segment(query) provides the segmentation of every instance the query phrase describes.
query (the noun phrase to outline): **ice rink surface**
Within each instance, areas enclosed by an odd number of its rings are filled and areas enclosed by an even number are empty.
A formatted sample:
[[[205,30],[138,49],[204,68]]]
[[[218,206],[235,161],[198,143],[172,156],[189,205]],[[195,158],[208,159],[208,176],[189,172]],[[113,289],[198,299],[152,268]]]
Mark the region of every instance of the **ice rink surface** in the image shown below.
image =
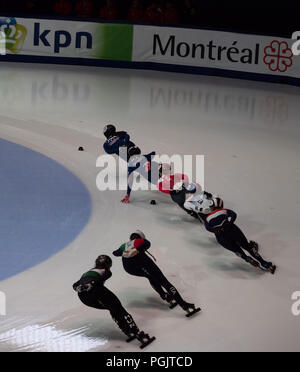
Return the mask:
[[[127,240],[130,233],[138,228],[144,231],[152,244],[151,252],[166,275],[188,301],[194,302],[203,308],[203,313],[188,320],[180,308],[169,310],[152,289],[146,280],[130,276],[123,271],[121,260],[115,259],[112,269],[113,277],[105,285],[115,292],[141,328],[158,338],[146,351],[300,351],[300,318],[292,315],[292,293],[300,290],[300,231],[299,226],[300,190],[300,88],[272,84],[170,73],[61,66],[10,64],[0,63],[0,137],[2,141],[1,164],[7,155],[6,146],[21,145],[37,158],[42,155],[45,163],[54,162],[50,175],[46,164],[39,160],[32,164],[25,155],[7,157],[11,167],[2,166],[1,175],[8,184],[0,196],[1,256],[0,271],[6,275],[0,283],[0,290],[6,294],[6,316],[0,316],[0,351],[139,351],[137,343],[126,344],[124,336],[112,321],[108,312],[90,309],[81,304],[71,286],[88,269],[99,254],[109,254]],[[217,245],[214,237],[157,191],[133,193],[130,206],[119,203],[125,192],[117,191],[100,192],[96,186],[97,169],[96,158],[103,153],[102,127],[108,123],[114,123],[122,130],[126,130],[145,153],[155,150],[159,153],[205,154],[205,186],[208,191],[219,193],[225,201],[225,205],[238,213],[238,224],[249,238],[259,242],[263,256],[279,266],[275,276],[257,270]],[[24,180],[28,168],[30,181],[35,191]],[[24,260],[32,263],[31,267],[20,265]],[[84,146],[86,152],[77,152],[78,146]],[[156,207],[149,204],[151,199],[157,199]],[[39,215],[43,215],[43,234]],[[8,269],[13,261],[15,271]],[[69,176],[77,180],[69,183]],[[11,246],[13,240],[19,247]]]

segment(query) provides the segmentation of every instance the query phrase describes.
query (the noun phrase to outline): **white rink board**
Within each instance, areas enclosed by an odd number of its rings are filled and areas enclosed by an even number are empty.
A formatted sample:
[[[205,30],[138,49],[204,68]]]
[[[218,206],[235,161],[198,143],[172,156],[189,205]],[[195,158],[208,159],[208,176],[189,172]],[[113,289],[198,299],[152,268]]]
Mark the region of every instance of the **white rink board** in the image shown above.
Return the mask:
[[[295,40],[266,36],[208,30],[145,26],[136,26],[134,28],[134,43],[132,60],[138,62],[151,62],[177,65],[219,69],[262,74],[287,76],[300,78],[300,58],[293,55],[291,48]]]

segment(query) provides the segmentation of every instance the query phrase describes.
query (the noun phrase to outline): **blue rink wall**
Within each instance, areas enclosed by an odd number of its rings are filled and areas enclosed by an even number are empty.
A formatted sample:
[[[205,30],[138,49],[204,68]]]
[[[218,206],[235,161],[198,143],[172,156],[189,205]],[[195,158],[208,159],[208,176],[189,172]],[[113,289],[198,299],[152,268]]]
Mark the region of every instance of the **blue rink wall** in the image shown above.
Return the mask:
[[[98,67],[121,68],[141,70],[163,71],[168,72],[191,74],[197,75],[214,76],[238,79],[284,84],[296,86],[300,86],[300,78],[253,73],[249,73],[238,71],[231,71],[223,69],[197,67],[193,66],[187,66],[147,62],[128,62],[103,60],[72,58],[56,57],[30,56],[8,55],[1,59],[4,62],[40,63],[47,64],[78,65],[85,66]]]
[[[22,272],[46,260],[63,249],[74,240],[88,223],[92,211],[90,194],[84,185],[75,175],[55,161],[39,153],[19,145],[0,139],[0,199],[1,203],[0,214],[0,281]]]

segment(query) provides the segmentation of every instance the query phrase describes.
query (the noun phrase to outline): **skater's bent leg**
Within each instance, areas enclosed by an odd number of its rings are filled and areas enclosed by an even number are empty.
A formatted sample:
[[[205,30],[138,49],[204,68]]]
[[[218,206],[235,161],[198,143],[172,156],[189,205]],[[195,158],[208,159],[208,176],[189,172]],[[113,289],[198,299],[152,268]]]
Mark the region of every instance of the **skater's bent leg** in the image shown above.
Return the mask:
[[[231,251],[237,255],[237,256],[242,258],[244,260],[248,262],[249,259],[249,255],[248,257],[243,250],[239,247],[235,247],[237,248]]]
[[[124,333],[128,336],[132,334],[136,335],[139,331],[139,330],[131,315],[127,312],[116,295],[115,295],[104,286],[101,291],[101,300],[106,309],[109,310],[111,315],[113,319],[122,331]]]
[[[180,295],[176,288],[171,284],[163,274],[159,268],[153,261],[149,259],[149,262],[146,269],[147,269],[149,276],[149,278],[151,278],[152,283],[156,283],[156,286],[159,286],[165,288],[168,293],[180,306],[184,306],[186,303]]]
[[[162,299],[165,299],[166,293],[158,281],[153,279],[152,277],[148,277],[148,279],[150,283],[150,284],[155,291],[159,294]]]
[[[232,230],[234,238],[243,249],[245,250],[255,259],[262,265],[266,264],[267,263],[256,250],[254,250],[250,243],[248,241],[243,232],[235,225],[233,225]]]
[[[257,251],[253,250],[253,249],[251,246],[250,249],[246,249],[246,247],[245,250],[247,250],[253,258],[254,258],[262,265],[266,265],[267,263]]]
[[[128,336],[133,335],[137,335],[139,331],[139,330],[132,316],[122,307],[120,307],[120,308],[109,311],[113,319],[124,334]]]
[[[216,235],[216,240],[217,238],[218,243],[226,249],[234,253],[239,257],[246,261],[248,260],[248,257],[238,244],[231,239],[231,235],[229,238],[228,232],[226,235],[222,234],[220,234]]]
[[[89,307],[90,307],[101,310],[107,310],[100,300],[99,300],[98,296],[93,295],[89,293],[80,293],[79,296],[79,298],[83,304]]]
[[[105,309],[109,310],[110,311],[114,309],[122,308],[122,305],[120,301],[116,295],[108,289],[105,287],[103,286],[97,290],[97,296],[99,300],[99,303],[101,303]]]
[[[103,286],[103,287],[99,289],[93,294],[88,293],[79,295],[80,299],[85,305],[98,309],[104,309],[109,311],[113,319],[122,331],[122,332],[128,336],[133,334],[134,335],[138,334],[139,330],[131,315],[125,310],[117,296],[113,294],[110,290]]]
[[[248,251],[248,250],[250,247],[249,243],[246,237],[242,231],[237,225],[233,224],[231,227],[230,232],[231,239],[239,243],[240,246],[244,249]]]
[[[162,299],[165,299],[165,296],[166,294],[162,287],[157,279],[150,274],[148,267],[150,265],[146,265],[142,267],[141,268],[142,272],[143,272],[145,277],[149,280],[150,284],[155,291],[159,294]]]
[[[143,277],[149,280],[150,284],[153,288],[160,296],[160,297],[164,299],[165,297],[165,292],[158,281],[153,277],[151,276],[148,270],[148,266],[147,264],[148,262],[146,261],[145,265],[137,267],[130,267],[130,271],[127,267],[127,272],[131,275],[142,277]]]

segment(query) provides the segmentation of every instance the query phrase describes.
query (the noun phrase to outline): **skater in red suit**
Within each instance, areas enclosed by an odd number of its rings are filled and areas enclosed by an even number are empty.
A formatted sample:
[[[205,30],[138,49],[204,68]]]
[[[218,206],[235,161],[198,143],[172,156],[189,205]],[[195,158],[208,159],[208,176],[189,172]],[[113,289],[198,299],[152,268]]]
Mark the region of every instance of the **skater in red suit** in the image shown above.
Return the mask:
[[[173,174],[171,172],[171,167],[169,164],[165,163],[160,165],[159,174],[160,178],[157,183],[158,190],[164,193],[169,195],[170,193],[173,189],[175,184],[176,184],[181,181],[183,181],[187,183],[189,182],[188,176],[184,174],[179,173]]]

